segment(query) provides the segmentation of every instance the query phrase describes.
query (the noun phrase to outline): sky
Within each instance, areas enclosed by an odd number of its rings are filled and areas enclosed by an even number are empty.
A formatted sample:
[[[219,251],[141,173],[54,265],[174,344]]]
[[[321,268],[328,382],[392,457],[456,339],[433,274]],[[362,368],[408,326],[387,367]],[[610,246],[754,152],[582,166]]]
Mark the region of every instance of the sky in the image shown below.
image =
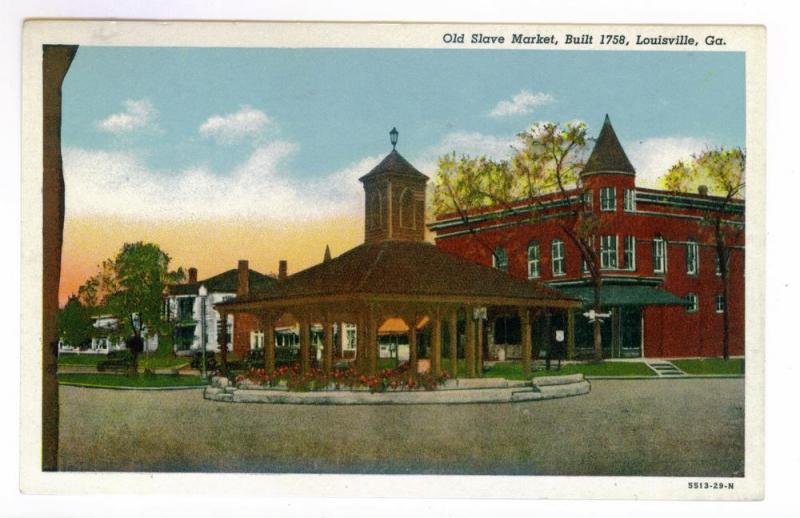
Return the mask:
[[[745,74],[743,53],[434,49],[294,49],[81,47],[64,81],[62,143],[67,194],[61,293],[61,302],[127,241],[156,241],[173,259],[172,266],[198,267],[201,279],[234,267],[238,259],[249,259],[251,267],[264,273],[276,272],[278,259],[288,259],[290,273],[320,262],[327,243],[335,256],[363,242],[363,191],[358,180],[391,150],[388,133],[393,126],[399,130],[398,151],[424,173],[434,177],[437,157],[448,152],[504,158],[509,155],[517,134],[538,121],[584,121],[595,137],[607,112],[637,174],[637,185],[652,186],[671,164],[711,146],[745,146]]]

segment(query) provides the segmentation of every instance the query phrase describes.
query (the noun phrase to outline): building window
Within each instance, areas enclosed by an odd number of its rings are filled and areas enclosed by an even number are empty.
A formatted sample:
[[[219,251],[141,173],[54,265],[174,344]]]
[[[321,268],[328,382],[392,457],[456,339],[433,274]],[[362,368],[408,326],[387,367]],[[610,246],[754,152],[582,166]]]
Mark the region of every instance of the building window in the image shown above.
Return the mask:
[[[583,201],[583,207],[585,211],[591,211],[593,203],[593,190],[588,190],[584,192],[582,197]]]
[[[698,298],[697,294],[690,293],[685,296],[686,304],[686,312],[691,313],[697,312],[698,308]]]
[[[552,241],[551,251],[552,253],[552,274],[556,276],[565,274],[565,259],[564,242],[558,238]]]
[[[540,250],[538,242],[532,241],[528,246],[528,278],[531,279],[540,277]]]
[[[660,236],[653,239],[653,269],[654,273],[660,273],[662,274],[666,272],[667,263],[666,248],[666,241]]]
[[[498,246],[495,249],[493,255],[493,267],[501,271],[508,272],[508,256],[504,248]]]
[[[623,254],[624,266],[627,270],[632,271],[636,271],[636,261],[635,238],[634,236],[624,236],[624,247]]]
[[[617,236],[613,235],[603,235],[601,238],[601,268],[606,269],[613,269],[617,267]]]
[[[720,294],[718,294],[715,299],[715,309],[717,313],[724,313],[725,311],[725,300],[724,295]]]
[[[696,241],[691,239],[687,241],[686,253],[687,273],[689,275],[697,275],[699,266],[698,245]]]
[[[629,212],[633,212],[636,210],[635,195],[635,190],[631,189],[624,189],[624,211]]]
[[[616,211],[615,187],[604,187],[600,189],[600,195],[601,211]]]
[[[251,331],[250,336],[250,347],[254,350],[259,349],[263,349],[264,345],[264,333],[259,331]]]
[[[194,321],[194,307],[195,297],[181,297],[177,299],[178,304],[177,319],[179,322],[190,321]]]

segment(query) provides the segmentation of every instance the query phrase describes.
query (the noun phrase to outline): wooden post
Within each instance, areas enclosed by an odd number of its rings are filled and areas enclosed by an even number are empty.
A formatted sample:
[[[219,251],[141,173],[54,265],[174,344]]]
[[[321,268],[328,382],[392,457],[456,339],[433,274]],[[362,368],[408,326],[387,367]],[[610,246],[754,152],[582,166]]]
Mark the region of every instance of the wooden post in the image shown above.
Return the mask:
[[[343,358],[343,346],[345,338],[344,336],[345,332],[345,327],[344,322],[337,322],[337,331],[334,347],[334,358]]]
[[[442,331],[441,312],[439,308],[437,307],[434,312],[433,316],[434,318],[432,330],[432,343],[431,366],[431,371],[434,376],[439,376],[441,372],[441,359]]]
[[[220,322],[221,320],[220,330],[218,338],[218,343],[220,350],[220,354],[221,366],[223,374],[227,374],[228,370],[227,357],[227,346],[228,342],[227,331],[227,326],[228,314],[224,312],[220,312]]]
[[[264,340],[263,344],[264,350],[264,367],[267,374],[272,374],[275,369],[275,346],[274,325],[272,315],[265,315],[261,317]]]
[[[477,322],[477,333],[476,356],[476,376],[481,377],[483,374],[483,346],[484,322],[482,318],[479,318]]]
[[[458,339],[457,316],[458,316],[457,309],[453,309],[450,313],[448,322],[449,330],[449,343],[450,365],[450,371],[452,378],[456,378],[458,374]]]
[[[566,358],[572,360],[575,356],[575,309],[569,309],[567,310],[566,349]]]
[[[323,350],[323,368],[326,375],[331,373],[333,365],[333,325],[326,314],[323,324],[324,339]]]
[[[367,346],[369,352],[367,356],[368,359],[367,364],[367,375],[374,375],[377,370],[378,344],[378,319],[374,310],[370,310]]]
[[[531,372],[531,360],[532,346],[531,339],[532,329],[530,312],[528,308],[521,308],[519,311],[520,316],[522,340],[522,371],[524,376],[529,376]]]
[[[310,372],[310,328],[308,316],[302,316],[300,320],[300,327],[299,331],[300,335],[301,372],[303,374]]]
[[[475,377],[475,322],[473,318],[473,314],[474,308],[468,307],[465,312],[466,338],[465,358],[466,372],[466,377]]]
[[[360,312],[357,319],[357,335],[355,366],[357,371],[361,374],[365,373],[366,367],[366,362],[365,360],[367,352],[367,328],[366,319],[363,313]]]
[[[412,313],[407,317],[409,329],[408,333],[409,351],[409,367],[411,373],[418,373],[417,350],[417,340],[416,317],[416,313]]]

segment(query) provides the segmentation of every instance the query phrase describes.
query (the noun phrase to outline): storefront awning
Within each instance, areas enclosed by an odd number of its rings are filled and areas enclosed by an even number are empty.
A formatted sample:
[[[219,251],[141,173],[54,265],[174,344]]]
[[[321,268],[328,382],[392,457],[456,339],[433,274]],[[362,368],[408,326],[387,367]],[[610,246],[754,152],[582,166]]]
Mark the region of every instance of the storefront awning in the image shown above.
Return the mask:
[[[650,286],[634,285],[605,285],[600,288],[601,305],[604,307],[617,306],[677,305],[686,305],[686,300],[665,290]],[[561,287],[555,288],[568,296],[581,299],[585,305],[591,305],[594,298],[593,286],[575,286],[573,287]]]

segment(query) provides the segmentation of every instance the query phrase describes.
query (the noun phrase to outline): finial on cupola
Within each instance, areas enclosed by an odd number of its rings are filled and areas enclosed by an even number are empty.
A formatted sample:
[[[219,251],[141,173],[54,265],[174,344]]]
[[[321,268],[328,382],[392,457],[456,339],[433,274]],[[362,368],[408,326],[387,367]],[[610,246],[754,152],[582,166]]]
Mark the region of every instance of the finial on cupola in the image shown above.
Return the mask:
[[[393,151],[396,147],[396,146],[398,139],[399,132],[397,131],[396,127],[393,127],[391,131],[389,132],[390,136],[390,140],[393,147]]]

